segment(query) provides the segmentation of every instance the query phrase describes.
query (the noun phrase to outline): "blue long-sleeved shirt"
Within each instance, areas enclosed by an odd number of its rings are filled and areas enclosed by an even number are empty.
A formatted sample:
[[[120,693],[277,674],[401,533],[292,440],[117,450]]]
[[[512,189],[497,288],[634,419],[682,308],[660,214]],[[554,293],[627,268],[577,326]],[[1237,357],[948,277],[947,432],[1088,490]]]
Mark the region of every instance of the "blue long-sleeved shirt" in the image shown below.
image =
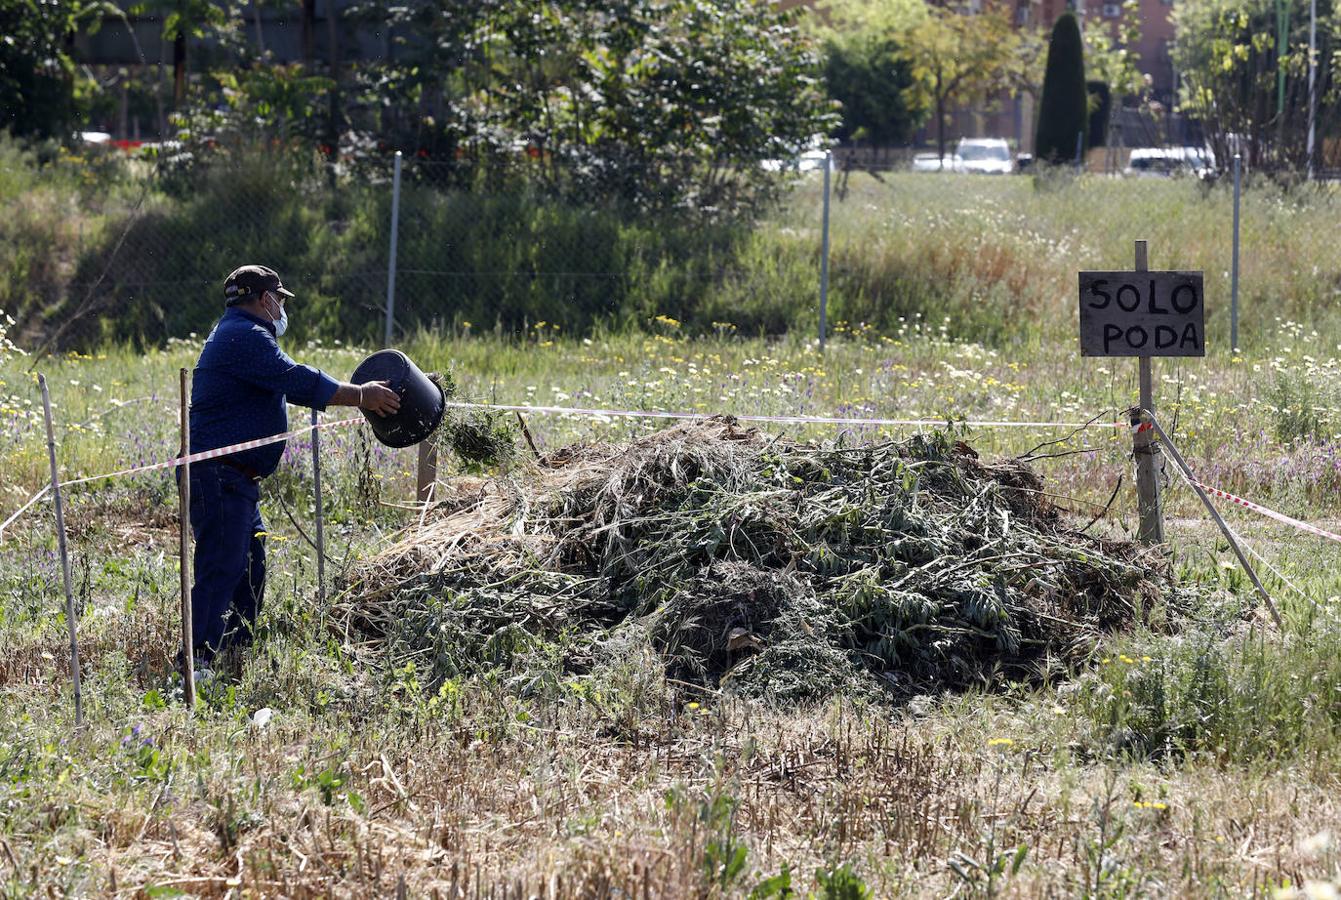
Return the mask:
[[[206,341],[195,368],[191,394],[190,425],[191,451],[204,451],[285,432],[288,428],[287,402],[324,410],[339,386],[339,382],[312,366],[298,364],[278,347],[273,323],[235,307],[227,309]],[[261,476],[269,476],[277,467],[285,447],[284,441],[229,455],[232,459],[255,470]]]

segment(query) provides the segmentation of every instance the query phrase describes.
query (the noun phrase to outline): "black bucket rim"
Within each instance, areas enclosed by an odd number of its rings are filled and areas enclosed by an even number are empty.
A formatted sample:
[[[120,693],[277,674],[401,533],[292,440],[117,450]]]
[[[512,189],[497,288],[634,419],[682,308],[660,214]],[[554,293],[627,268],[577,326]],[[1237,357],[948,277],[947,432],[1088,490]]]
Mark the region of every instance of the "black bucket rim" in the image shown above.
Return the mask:
[[[370,354],[362,360],[351,375],[351,383],[364,384],[380,379],[370,377],[361,382],[352,380],[358,373],[358,369],[376,357],[384,355],[390,355],[398,358],[403,365],[399,378],[401,382],[398,389],[396,385],[391,385],[399,396],[404,397],[404,389],[408,387],[410,372],[417,371],[422,375],[439,391],[439,401],[437,413],[430,419],[423,437],[416,440],[389,440],[377,426],[381,418],[376,413],[360,408],[360,412],[368,422],[378,442],[392,449],[403,449],[429,440],[441,425],[446,413],[447,397],[444,389],[440,383],[421,370],[407,354],[396,348],[383,348]]]

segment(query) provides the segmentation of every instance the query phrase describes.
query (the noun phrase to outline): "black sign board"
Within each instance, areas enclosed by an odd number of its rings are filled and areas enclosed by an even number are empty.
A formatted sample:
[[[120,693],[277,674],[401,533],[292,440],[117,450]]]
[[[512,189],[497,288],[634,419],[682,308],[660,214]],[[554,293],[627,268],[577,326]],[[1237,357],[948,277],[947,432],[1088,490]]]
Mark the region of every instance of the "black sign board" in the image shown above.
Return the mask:
[[[1079,272],[1080,335],[1082,356],[1180,357],[1205,355],[1203,272],[1122,271],[1118,272]]]

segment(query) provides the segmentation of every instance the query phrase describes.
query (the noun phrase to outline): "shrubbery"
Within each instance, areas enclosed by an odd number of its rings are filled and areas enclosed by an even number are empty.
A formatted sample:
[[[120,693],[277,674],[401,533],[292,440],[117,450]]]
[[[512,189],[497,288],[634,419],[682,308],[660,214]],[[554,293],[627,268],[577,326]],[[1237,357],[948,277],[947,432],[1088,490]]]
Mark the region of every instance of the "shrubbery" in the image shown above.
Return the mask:
[[[1088,100],[1081,35],[1074,13],[1066,12],[1059,17],[1054,25],[1049,45],[1046,69],[1039,109],[1035,154],[1039,160],[1054,163],[1063,163],[1076,160],[1079,154],[1078,136],[1082,143],[1088,127]]]

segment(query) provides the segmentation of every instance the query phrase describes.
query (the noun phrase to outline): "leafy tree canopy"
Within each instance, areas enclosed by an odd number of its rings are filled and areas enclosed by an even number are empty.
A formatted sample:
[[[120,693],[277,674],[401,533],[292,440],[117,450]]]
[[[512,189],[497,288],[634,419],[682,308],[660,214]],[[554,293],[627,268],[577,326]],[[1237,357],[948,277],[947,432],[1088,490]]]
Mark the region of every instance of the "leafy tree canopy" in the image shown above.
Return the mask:
[[[925,12],[920,0],[877,2],[873,0],[834,0],[821,6],[823,15],[810,19],[825,48],[825,80],[829,95],[841,104],[842,122],[835,134],[840,140],[859,139],[881,144],[904,141],[927,120],[930,110],[912,75],[912,62],[903,44],[909,29]]]
[[[93,87],[81,76],[71,57],[72,38],[79,29],[96,30],[103,15],[120,15],[120,11],[110,2],[83,0],[6,0],[0,3],[0,130],[8,130],[17,136],[68,139],[76,128],[83,99]]]
[[[409,0],[389,9],[397,48],[394,61],[370,67],[364,74],[369,130],[401,147],[412,147],[433,158],[460,163],[463,178],[485,165],[497,170],[522,169],[551,191],[583,197],[607,196],[648,209],[685,208],[727,214],[752,209],[772,195],[776,180],[763,170],[762,161],[790,157],[836,123],[823,89],[819,56],[794,14],[781,12],[765,0],[550,0]]]
[[[1308,89],[1308,3],[1293,3],[1283,56],[1278,40],[1276,10],[1274,0],[1185,0],[1174,9],[1179,38],[1173,57],[1182,74],[1180,105],[1184,112],[1200,119],[1221,167],[1227,166],[1235,152],[1241,152],[1250,166],[1270,170],[1300,169],[1307,165]],[[1317,0],[1318,23],[1317,34],[1318,58],[1317,113],[1319,149],[1323,139],[1341,131],[1341,45],[1341,10],[1333,0]]]
[[[819,6],[823,24],[817,26],[828,42],[831,54],[830,73],[861,52],[872,62],[887,54],[889,61],[885,71],[898,76],[899,110],[904,132],[922,125],[928,115],[934,115],[940,152],[945,155],[947,121],[956,106],[966,103],[988,104],[1000,94],[1012,95],[1029,84],[1029,61],[1037,55],[1037,41],[1029,31],[1014,28],[1005,9],[976,13],[953,6],[938,6],[922,0],[832,0]],[[846,83],[835,85],[831,76],[831,89],[844,104],[845,126],[851,127],[853,110],[864,110],[882,72],[870,64],[862,84],[870,86],[864,93],[854,91]]]

